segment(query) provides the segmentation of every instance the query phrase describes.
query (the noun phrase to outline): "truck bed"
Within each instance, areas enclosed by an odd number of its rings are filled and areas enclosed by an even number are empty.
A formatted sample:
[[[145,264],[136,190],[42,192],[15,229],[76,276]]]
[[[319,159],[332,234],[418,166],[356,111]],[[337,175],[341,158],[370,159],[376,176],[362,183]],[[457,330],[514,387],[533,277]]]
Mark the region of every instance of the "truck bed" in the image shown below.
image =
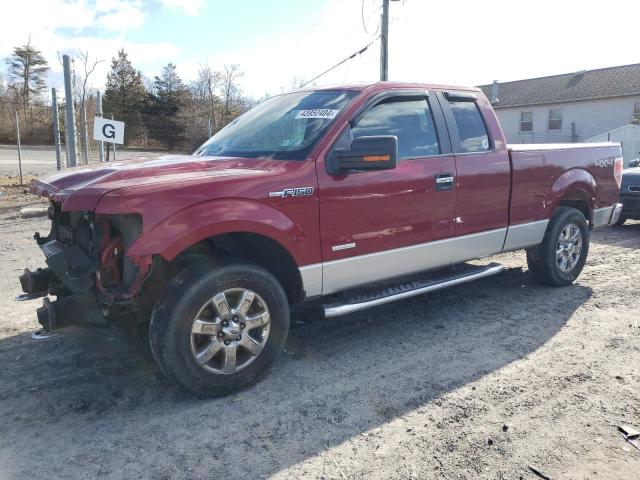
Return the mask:
[[[614,205],[618,199],[618,189],[615,178],[614,169],[615,160],[620,154],[620,144],[606,142],[604,143],[549,144],[512,144],[508,145],[512,168],[512,184],[510,218],[510,224],[519,224],[549,218],[556,193],[562,191],[565,185],[574,184],[576,200],[584,200],[591,204],[594,211]]]

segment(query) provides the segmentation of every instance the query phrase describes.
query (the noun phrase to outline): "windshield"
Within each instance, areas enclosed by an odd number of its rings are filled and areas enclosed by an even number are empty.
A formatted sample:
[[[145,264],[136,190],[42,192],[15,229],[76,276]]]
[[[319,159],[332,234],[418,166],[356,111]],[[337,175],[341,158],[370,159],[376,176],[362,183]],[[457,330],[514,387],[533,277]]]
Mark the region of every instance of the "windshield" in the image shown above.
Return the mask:
[[[195,152],[195,156],[224,156],[256,158],[265,157],[280,159],[304,159],[338,114],[357,93],[353,91],[331,90],[306,92],[295,92],[274,97],[253,108],[218,132]]]

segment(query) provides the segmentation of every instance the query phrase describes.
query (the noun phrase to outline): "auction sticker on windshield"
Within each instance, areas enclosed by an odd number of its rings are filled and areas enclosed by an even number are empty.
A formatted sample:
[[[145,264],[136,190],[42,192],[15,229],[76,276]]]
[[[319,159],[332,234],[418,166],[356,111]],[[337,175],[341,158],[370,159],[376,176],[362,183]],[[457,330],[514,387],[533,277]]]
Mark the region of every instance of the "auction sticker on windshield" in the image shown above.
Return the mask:
[[[333,119],[340,112],[336,109],[309,109],[307,110],[300,110],[295,117],[295,119]]]

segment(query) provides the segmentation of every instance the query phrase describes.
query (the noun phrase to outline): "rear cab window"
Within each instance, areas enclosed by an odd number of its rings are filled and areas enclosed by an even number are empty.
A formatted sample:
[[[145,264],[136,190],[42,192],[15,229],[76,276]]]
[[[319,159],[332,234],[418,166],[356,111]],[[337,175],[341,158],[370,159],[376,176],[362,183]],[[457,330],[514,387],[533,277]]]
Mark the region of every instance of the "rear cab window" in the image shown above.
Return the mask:
[[[451,114],[448,118],[449,123],[453,123],[456,128],[459,141],[458,153],[476,153],[487,152],[491,150],[491,141],[485,123],[475,99],[475,95],[463,94],[459,95],[455,93],[445,95],[445,101],[448,105]],[[455,143],[455,139],[451,140]]]

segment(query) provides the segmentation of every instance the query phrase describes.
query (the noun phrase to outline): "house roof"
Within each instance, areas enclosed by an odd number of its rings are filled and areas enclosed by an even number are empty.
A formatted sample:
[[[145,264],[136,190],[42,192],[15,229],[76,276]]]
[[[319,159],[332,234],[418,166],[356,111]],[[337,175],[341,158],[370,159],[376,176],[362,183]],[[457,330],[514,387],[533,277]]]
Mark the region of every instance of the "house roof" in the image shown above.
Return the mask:
[[[500,108],[565,102],[633,95],[640,95],[640,64],[635,64],[597,69],[565,74],[500,83],[498,87],[498,102],[494,103],[494,108]],[[492,84],[479,86],[488,98],[491,98]]]

